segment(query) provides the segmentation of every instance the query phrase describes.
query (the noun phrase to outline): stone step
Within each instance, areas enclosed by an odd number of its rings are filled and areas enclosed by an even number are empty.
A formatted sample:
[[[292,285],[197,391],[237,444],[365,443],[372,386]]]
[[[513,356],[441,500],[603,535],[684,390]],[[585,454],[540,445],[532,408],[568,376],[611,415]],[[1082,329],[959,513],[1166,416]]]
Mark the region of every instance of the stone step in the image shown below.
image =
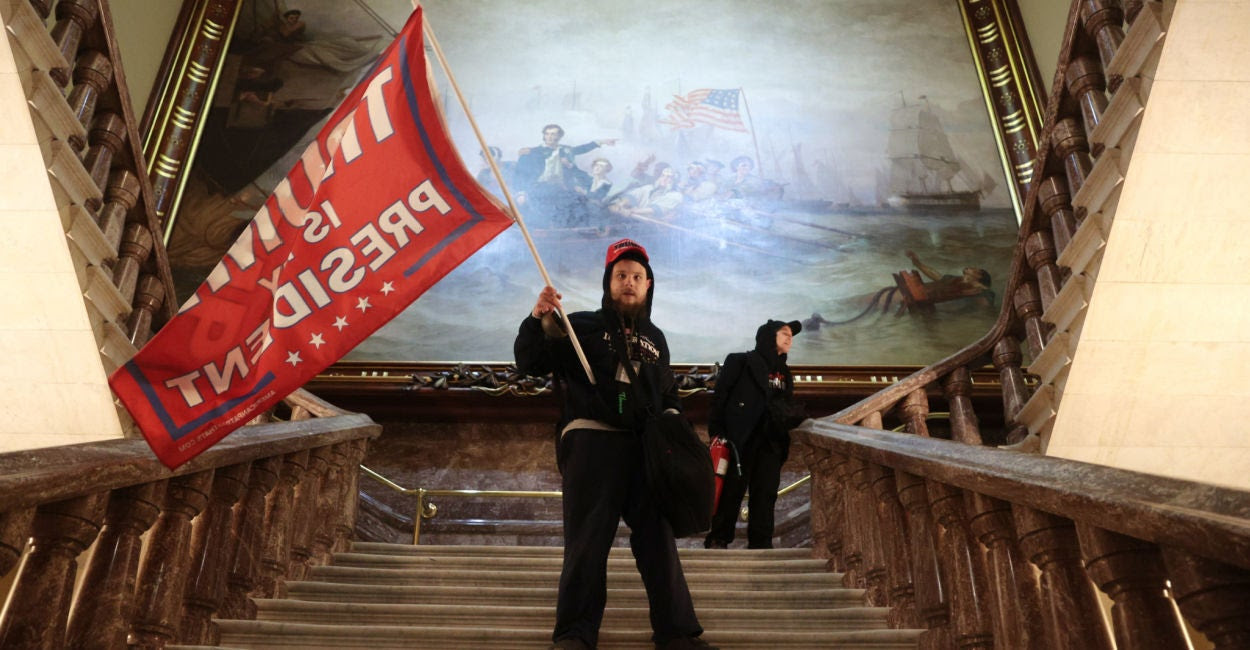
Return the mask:
[[[220,645],[258,650],[335,650],[356,648],[380,650],[420,648],[424,650],[479,648],[533,650],[550,643],[550,630],[495,627],[419,627],[372,625],[333,625],[254,621],[221,620],[217,622],[221,634]],[[920,630],[803,631],[777,630],[770,626],[759,625],[760,630],[722,632],[708,628],[703,636],[708,642],[728,650],[757,650],[831,648],[889,650],[915,650]],[[649,626],[603,628],[598,645],[599,650],[649,649],[654,647]]]
[[[362,584],[427,586],[436,585],[458,585],[482,587],[533,587],[556,586],[560,570],[517,570],[513,571],[422,568],[370,568],[319,566],[312,569],[308,577],[316,581]],[[842,573],[775,574],[774,573],[726,572],[696,572],[685,575],[689,587],[717,587],[731,589],[789,589],[832,588],[841,586]],[[641,585],[641,578],[634,567],[607,570],[607,583],[610,589]]]
[[[330,625],[427,626],[484,626],[550,630],[555,620],[555,602],[549,599],[538,605],[390,604],[340,603],[263,599],[257,601],[257,620],[293,623],[312,623]],[[769,611],[767,617],[770,628],[797,631],[820,631],[886,629],[886,610],[872,607],[816,608]],[[696,606],[701,623],[707,628],[723,632],[751,631],[759,627],[760,609],[740,607],[751,601],[749,596],[736,603],[739,607],[702,607],[696,598]],[[608,606],[602,623],[605,629],[646,628],[649,624],[649,610],[641,600],[634,607]]]
[[[518,571],[560,571],[563,560],[561,556],[523,556],[493,555],[481,556],[444,554],[432,555],[392,555],[354,552],[335,554],[332,566],[362,568],[424,568],[450,570],[513,572]],[[826,562],[820,559],[780,559],[768,561],[749,557],[748,553],[722,554],[683,555],[681,563],[684,572],[688,577],[697,572],[726,573],[824,573]],[[633,571],[635,566],[632,556],[621,554],[611,554],[608,563],[609,571]]]
[[[554,604],[557,595],[556,583],[538,587],[487,587],[452,585],[378,585],[333,583],[313,581],[287,582],[288,597],[295,600],[346,603],[379,603],[425,605],[509,605],[540,606]],[[690,588],[697,609],[714,607],[731,608],[747,603],[757,609],[815,609],[861,607],[865,602],[865,590],[836,587],[774,590],[753,590],[729,589],[719,585]],[[608,588],[607,602],[614,607],[646,606],[646,595],[641,586],[631,588]]]
[[[418,545],[375,542],[353,542],[351,552],[384,555],[423,556],[447,555],[473,557],[484,556],[537,557],[563,557],[563,547],[557,546],[450,545]],[[743,561],[754,561],[769,562],[782,559],[809,559],[813,557],[812,550],[803,548],[759,549],[723,549],[679,548],[678,552],[684,563],[686,559],[733,558]],[[618,547],[611,549],[610,557],[632,557],[629,548]]]

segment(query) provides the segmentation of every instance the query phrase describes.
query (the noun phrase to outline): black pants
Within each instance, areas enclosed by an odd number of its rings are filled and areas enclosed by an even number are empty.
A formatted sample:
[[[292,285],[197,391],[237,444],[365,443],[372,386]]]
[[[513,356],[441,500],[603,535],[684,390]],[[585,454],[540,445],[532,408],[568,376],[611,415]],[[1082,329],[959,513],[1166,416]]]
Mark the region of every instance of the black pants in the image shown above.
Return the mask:
[[[580,429],[567,432],[561,442],[564,533],[564,558],[560,581],[553,641],[576,637],[595,647],[606,602],[607,560],[622,516],[630,529],[630,545],[648,597],[654,642],[701,634],[670,526],[657,509],[646,487],[640,443],[633,433]]]
[[[718,542],[727,546],[733,541],[738,514],[744,494],[749,490],[748,548],[765,549],[773,547],[774,514],[781,469],[788,455],[788,440],[767,437],[760,432],[755,432],[739,452],[741,458],[742,476],[737,475],[736,468],[732,463],[725,477],[719,504],[712,520],[711,528],[705,540],[705,546],[709,547]]]

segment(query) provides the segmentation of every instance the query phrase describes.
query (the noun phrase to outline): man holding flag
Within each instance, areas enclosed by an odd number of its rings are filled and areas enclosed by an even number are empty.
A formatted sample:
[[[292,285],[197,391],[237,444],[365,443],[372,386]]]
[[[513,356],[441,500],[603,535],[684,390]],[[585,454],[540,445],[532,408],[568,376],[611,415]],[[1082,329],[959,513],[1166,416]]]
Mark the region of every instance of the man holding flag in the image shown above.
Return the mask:
[[[400,312],[437,281],[513,222],[499,204],[480,188],[460,162],[431,91],[423,50],[423,15],[418,8],[393,43],[382,54],[372,73],[348,96],[213,271],[174,317],[133,359],[110,376],[110,383],[160,460],[171,468],[181,465],[307,382]]]

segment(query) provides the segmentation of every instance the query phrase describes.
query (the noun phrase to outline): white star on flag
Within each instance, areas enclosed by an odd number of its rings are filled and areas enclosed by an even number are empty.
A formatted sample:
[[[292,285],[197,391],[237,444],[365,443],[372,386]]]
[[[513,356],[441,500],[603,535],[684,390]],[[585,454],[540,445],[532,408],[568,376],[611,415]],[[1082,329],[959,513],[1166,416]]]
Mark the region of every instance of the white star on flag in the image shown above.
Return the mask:
[[[367,297],[363,297],[358,300],[357,308],[361,310],[363,314],[371,305]]]
[[[341,331],[348,326],[348,322],[345,317],[337,317],[332,326]]]
[[[382,287],[381,291],[384,295],[388,295],[395,290],[392,282],[385,282]]]
[[[322,334],[318,333],[314,333],[309,342],[310,345],[312,345],[318,349],[325,344]]]
[[[288,352],[288,356],[286,362],[293,366],[296,366],[303,361],[302,360],[298,351],[292,351]]]

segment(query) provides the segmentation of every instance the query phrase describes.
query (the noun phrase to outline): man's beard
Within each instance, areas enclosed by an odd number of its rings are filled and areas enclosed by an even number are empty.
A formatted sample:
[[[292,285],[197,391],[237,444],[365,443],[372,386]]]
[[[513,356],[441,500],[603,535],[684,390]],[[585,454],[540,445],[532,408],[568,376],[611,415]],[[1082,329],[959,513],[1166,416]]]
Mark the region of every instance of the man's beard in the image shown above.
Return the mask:
[[[634,304],[624,305],[619,299],[613,299],[613,305],[616,311],[623,317],[633,319],[637,319],[645,313],[646,304],[645,299]]]

